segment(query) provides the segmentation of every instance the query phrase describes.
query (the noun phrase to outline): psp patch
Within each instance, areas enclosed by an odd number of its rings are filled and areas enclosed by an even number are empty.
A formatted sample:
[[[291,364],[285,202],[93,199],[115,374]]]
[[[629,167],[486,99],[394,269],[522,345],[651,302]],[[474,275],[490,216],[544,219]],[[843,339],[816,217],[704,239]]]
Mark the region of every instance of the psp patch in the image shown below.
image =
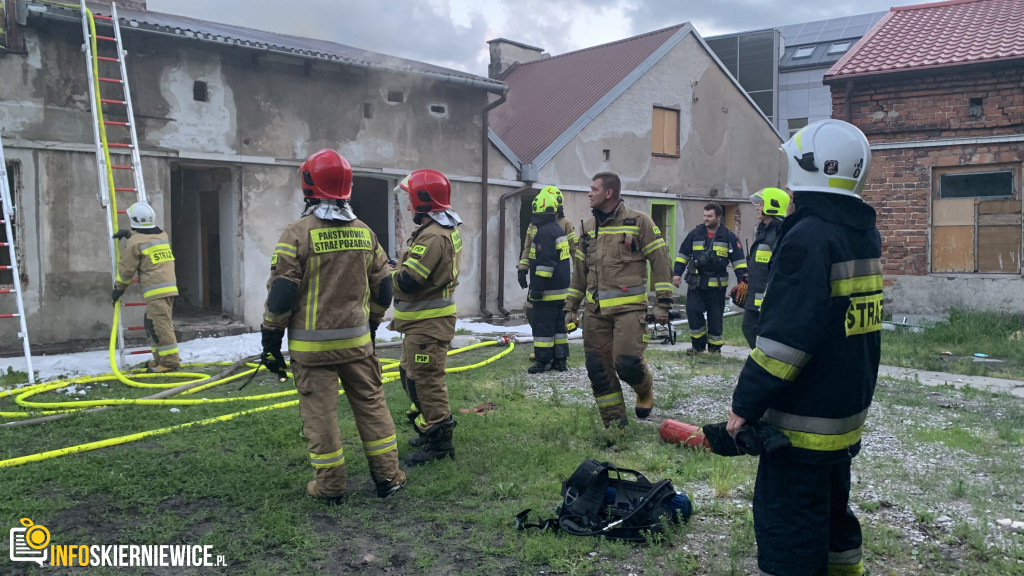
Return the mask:
[[[414,359],[416,363],[428,363],[430,362],[430,358],[428,354],[416,354]]]
[[[823,172],[827,175],[834,175],[838,173],[839,169],[839,165],[838,161],[834,160],[828,160],[824,162]]]

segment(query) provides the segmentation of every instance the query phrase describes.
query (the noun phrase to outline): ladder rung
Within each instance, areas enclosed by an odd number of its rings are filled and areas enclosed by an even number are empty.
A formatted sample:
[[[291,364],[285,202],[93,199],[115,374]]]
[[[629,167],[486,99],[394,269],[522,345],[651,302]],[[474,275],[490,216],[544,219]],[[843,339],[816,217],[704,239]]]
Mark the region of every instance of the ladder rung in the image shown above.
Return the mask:
[[[132,302],[128,303],[125,303],[124,306],[129,307],[147,306],[146,302]]]
[[[11,289],[0,289],[0,294],[8,294],[15,293],[15,290]]]
[[[0,247],[6,247],[10,245],[9,243],[1,242],[0,243]]]
[[[123,148],[130,148],[134,147],[130,144],[124,143],[108,143],[107,145],[108,147]]]
[[[108,36],[98,35],[94,37],[99,40],[103,40],[117,42],[116,38]]]
[[[150,349],[137,349],[139,350],[134,350],[126,352],[127,354],[131,355],[148,354],[152,354],[152,350]]]
[[[125,210],[117,210],[117,213],[120,214],[125,214],[128,212]]]
[[[134,170],[133,166],[121,165],[111,165],[112,170],[113,169],[122,170]]]
[[[101,98],[101,103],[116,104],[124,105],[126,102],[122,100],[104,99]]]
[[[124,82],[123,81],[119,79],[111,78],[99,77],[98,80],[103,82],[116,83],[120,84]]]
[[[0,270],[11,270],[14,268],[11,266],[0,266]]]
[[[104,124],[109,125],[125,126],[125,127],[129,126],[128,122],[116,121],[112,121],[104,120]]]
[[[145,330],[145,326],[130,326],[125,329],[133,331],[141,330]]]
[[[108,21],[112,21],[112,17],[110,16],[97,15],[93,15],[93,18],[96,19]]]
[[[115,187],[115,192],[134,192],[137,190],[134,188],[119,188]]]
[[[0,314],[0,319],[10,318],[14,318],[19,317],[19,314],[13,313],[15,314]]]
[[[119,59],[111,57],[99,56],[97,56],[97,59],[101,61],[118,62],[119,62]]]

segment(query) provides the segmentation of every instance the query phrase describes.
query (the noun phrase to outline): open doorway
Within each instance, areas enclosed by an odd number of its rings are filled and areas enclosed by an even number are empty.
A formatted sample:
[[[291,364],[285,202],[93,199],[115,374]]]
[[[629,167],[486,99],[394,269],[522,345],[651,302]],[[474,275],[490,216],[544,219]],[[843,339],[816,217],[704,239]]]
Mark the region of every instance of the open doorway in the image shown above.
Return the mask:
[[[392,181],[384,178],[361,176],[355,176],[353,180],[353,188],[350,204],[357,217],[372,229],[389,258],[396,258],[394,235],[395,235],[393,215],[395,211]]]
[[[171,217],[164,220],[170,222],[171,243],[176,259],[176,273],[181,307],[196,310],[226,313],[232,315],[240,315],[239,303],[235,297],[237,222],[236,194],[234,182],[234,171],[230,168],[178,165],[171,172]]]

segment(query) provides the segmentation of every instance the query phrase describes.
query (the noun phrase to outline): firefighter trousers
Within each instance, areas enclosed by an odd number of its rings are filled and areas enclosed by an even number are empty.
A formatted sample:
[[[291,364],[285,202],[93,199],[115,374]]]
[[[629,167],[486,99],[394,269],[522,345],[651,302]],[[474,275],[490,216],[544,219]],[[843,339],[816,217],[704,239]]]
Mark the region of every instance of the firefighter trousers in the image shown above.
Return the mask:
[[[445,369],[448,349],[450,342],[423,335],[408,334],[404,337],[400,367],[402,385],[410,399],[420,413],[414,423],[420,432],[425,432],[431,427],[447,420],[451,415],[448,392],[445,381]]]
[[[849,505],[851,455],[847,453],[832,460],[820,462],[799,458],[792,448],[770,453],[761,453],[753,500],[754,527],[758,550],[758,564],[761,574],[772,576],[859,576],[863,574],[860,525]]]
[[[630,385],[636,394],[647,394],[653,389],[653,380],[643,356],[649,338],[647,330],[646,311],[631,311],[612,314],[593,312],[587,309],[583,323],[585,363],[593,392],[604,426],[627,423],[626,411],[620,379]]]
[[[535,361],[539,363],[548,363],[555,359],[567,359],[569,354],[568,337],[565,327],[565,312],[563,308],[564,302],[544,303],[534,303],[531,324],[534,342],[534,351]]]
[[[152,350],[154,366],[162,366],[167,368],[176,369],[180,366],[180,357],[172,320],[172,312],[174,296],[147,300],[144,318],[144,327]]]
[[[359,360],[335,365],[309,366],[293,360],[291,365],[299,398],[299,409],[315,479],[320,492],[327,495],[338,495],[346,491],[345,458],[338,424],[337,405],[339,398],[339,379],[349,402],[370,470],[376,481],[395,477],[399,469],[395,426],[387,406],[382,382],[380,365],[376,357],[371,355]]]
[[[696,350],[704,350],[707,344],[719,347],[724,344],[723,331],[723,320],[725,301],[725,288],[710,288],[708,289],[688,289],[685,305],[692,346]]]

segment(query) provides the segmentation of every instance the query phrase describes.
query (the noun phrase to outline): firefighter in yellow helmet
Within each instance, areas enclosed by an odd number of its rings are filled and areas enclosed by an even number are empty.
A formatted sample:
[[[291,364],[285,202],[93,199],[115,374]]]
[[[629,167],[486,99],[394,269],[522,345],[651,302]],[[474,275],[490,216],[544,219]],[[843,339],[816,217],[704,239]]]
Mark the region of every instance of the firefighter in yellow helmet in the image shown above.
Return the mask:
[[[173,301],[178,294],[176,283],[174,260],[167,234],[155,224],[155,212],[148,203],[138,202],[131,205],[127,211],[131,229],[118,231],[112,236],[116,239],[125,239],[125,244],[120,253],[117,278],[111,297],[115,306],[137,272],[146,304],[144,326],[152,349],[153,359],[147,363],[148,371],[159,373],[176,371],[180,364],[180,357],[172,320]]]
[[[557,206],[556,215],[556,222],[561,228],[568,242],[570,256],[575,253],[578,246],[578,239],[573,225],[564,213],[564,196],[560,189],[554,186],[549,186],[555,197]],[[534,237],[537,232],[537,228],[532,222],[527,228],[520,261],[517,266],[518,280],[520,286],[525,290],[528,286],[528,279],[530,267],[529,253],[534,241]],[[528,296],[523,309],[532,328],[533,305]],[[568,345],[568,333],[555,335],[557,339]],[[531,353],[531,360],[536,356]]]
[[[352,189],[352,171],[348,162],[334,150],[322,150],[309,157],[300,168],[301,185],[306,204],[304,216],[288,225],[281,235],[271,259],[271,271],[262,329],[262,358],[269,371],[282,372],[286,366],[280,349],[286,330],[303,427],[314,477],[306,486],[307,495],[335,504],[343,499],[347,490],[344,452],[338,424],[339,378],[348,399],[378,497],[384,498],[403,488],[407,477],[399,467],[395,427],[386,403],[379,363],[373,351],[373,334],[392,298],[392,283],[385,253],[372,230],[355,216],[348,203]]]
[[[574,269],[565,307],[567,324],[575,324],[581,300],[586,300],[583,327],[585,362],[593,393],[605,427],[624,426],[628,423],[620,379],[632,387],[636,394],[635,415],[643,420],[649,416],[654,404],[653,379],[642,355],[647,346],[648,264],[657,296],[654,315],[657,322],[667,324],[673,290],[667,246],[660,231],[647,214],[627,208],[621,201],[621,181],[615,173],[604,172],[594,175],[588,196],[594,217],[586,221],[580,235],[580,246],[574,257]]]
[[[402,384],[413,404],[409,414],[418,433],[410,442],[418,451],[407,456],[406,461],[409,466],[421,465],[431,461],[454,456],[453,431],[457,423],[452,415],[445,380],[446,355],[455,332],[456,306],[453,297],[458,282],[462,245],[462,239],[458,229],[461,220],[450,204],[451,184],[441,172],[427,169],[414,171],[399,184],[399,188],[410,196],[409,208],[418,227],[412,234],[393,276],[395,285],[395,314],[390,328],[404,334],[400,372]]]
[[[759,313],[768,279],[771,258],[779,237],[779,231],[787,214],[791,197],[784,191],[777,188],[764,188],[751,196],[751,201],[758,210],[758,224],[752,244],[753,248],[747,256],[747,280],[733,288],[731,295],[736,304],[745,309],[742,327],[743,333],[751,349],[755,348]]]
[[[534,364],[528,369],[528,373],[540,373],[549,369],[566,371],[569,351],[568,334],[566,330],[564,305],[570,281],[571,260],[569,242],[561,226],[556,222],[557,206],[556,187],[548,186],[541,190],[531,204],[533,215],[531,224],[536,230],[528,256],[530,277],[528,301],[534,306],[531,324],[534,342]]]

